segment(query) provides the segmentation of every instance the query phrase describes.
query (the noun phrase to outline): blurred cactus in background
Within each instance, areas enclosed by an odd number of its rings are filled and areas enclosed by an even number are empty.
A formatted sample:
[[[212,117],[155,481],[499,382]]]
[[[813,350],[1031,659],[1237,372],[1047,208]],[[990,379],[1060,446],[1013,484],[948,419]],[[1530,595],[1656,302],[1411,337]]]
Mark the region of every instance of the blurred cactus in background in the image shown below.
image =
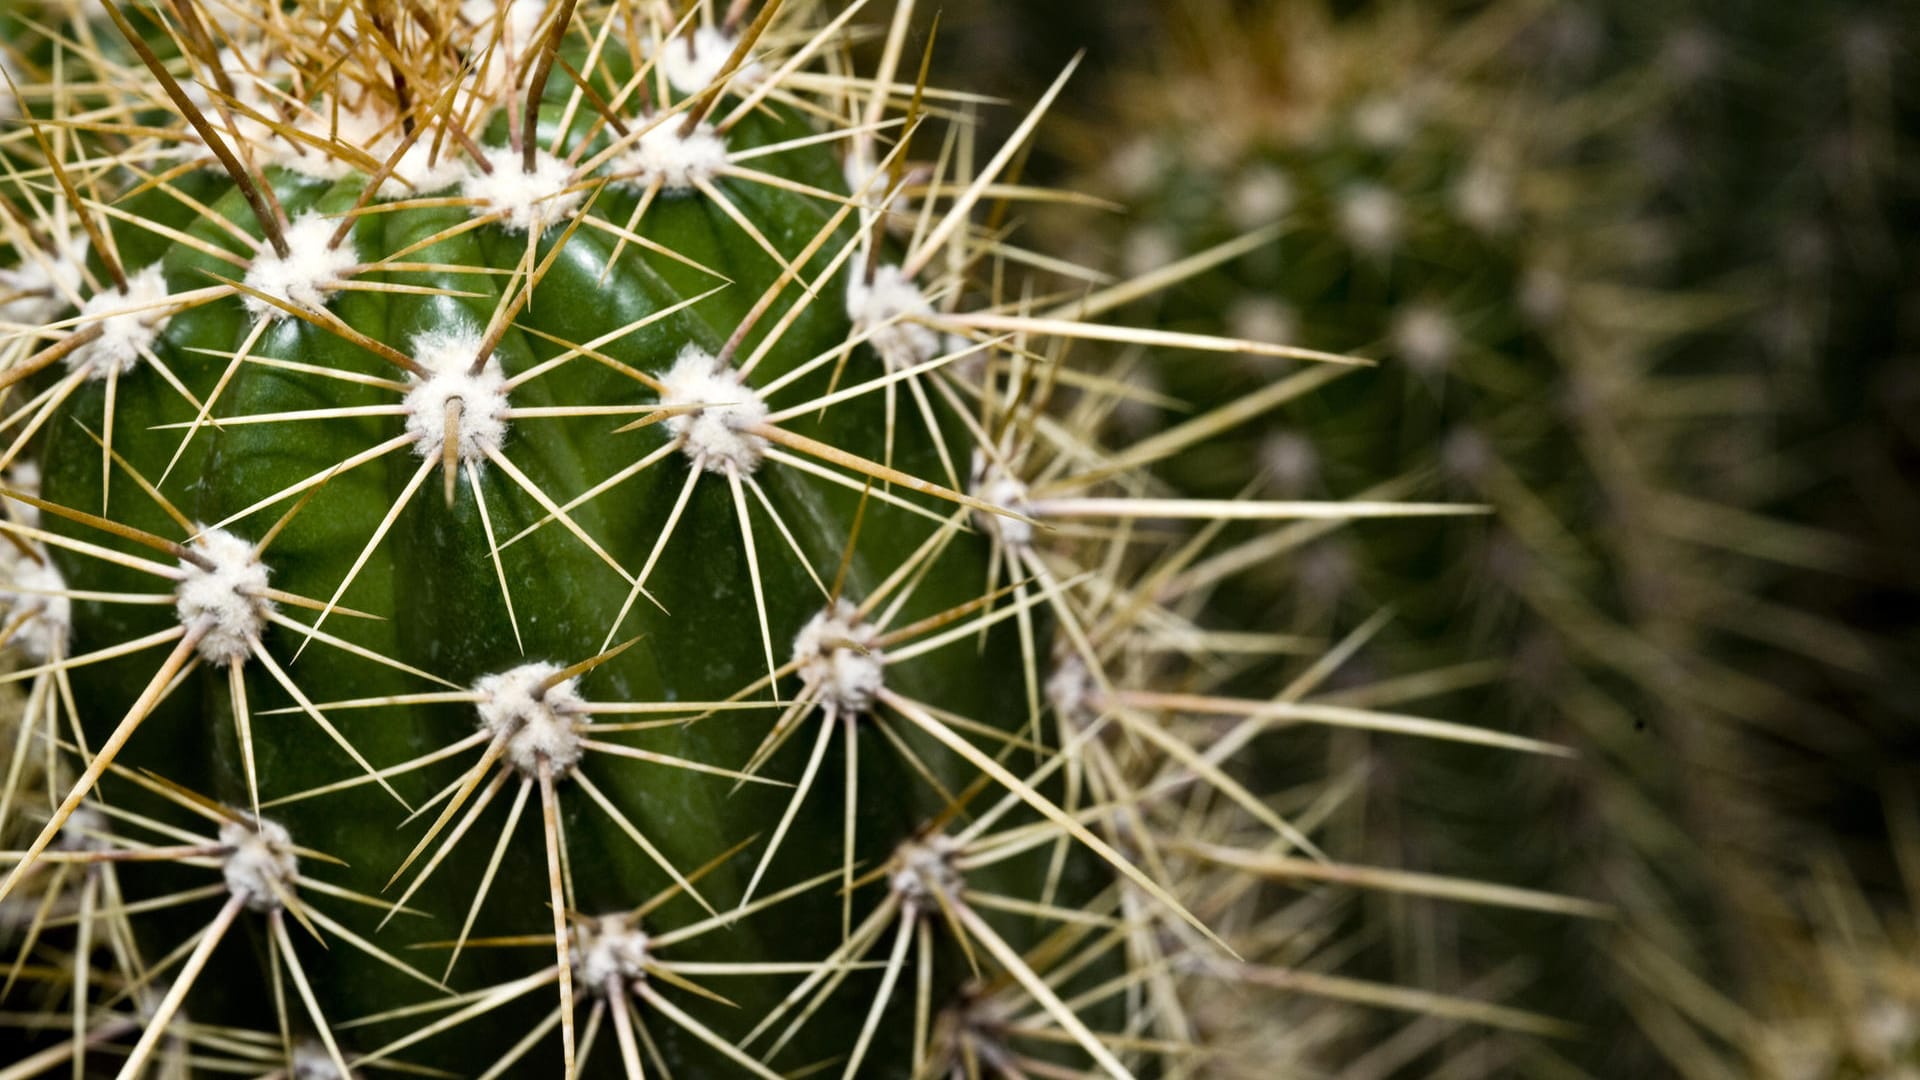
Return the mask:
[[[1680,943],[1718,941],[1692,954],[1692,989],[1651,963],[1636,972],[1662,992],[1641,996],[1635,1012],[1684,1075],[1903,1076],[1915,1058],[1870,1048],[1894,1010],[1870,984],[1911,1001],[1912,969],[1897,962],[1899,945],[1870,944],[1872,923],[1911,927],[1912,848],[1899,812],[1883,818],[1879,803],[1911,789],[1920,696],[1920,576],[1911,554],[1920,548],[1920,444],[1914,424],[1920,271],[1907,237],[1920,221],[1920,94],[1901,73],[1920,48],[1920,22],[1909,4],[1843,3],[1815,5],[1599,4],[1561,10],[1604,45],[1608,81],[1641,86],[1639,105],[1620,111],[1586,154],[1635,164],[1640,182],[1631,220],[1655,239],[1637,280],[1662,291],[1711,289],[1736,304],[1736,317],[1680,341],[1666,364],[1696,372],[1719,412],[1666,425],[1670,474],[1707,497],[1742,504],[1764,516],[1664,520],[1737,557],[1703,616],[1723,631],[1723,662],[1779,692],[1738,726],[1715,732],[1710,762],[1722,828],[1695,828],[1712,866],[1746,865],[1737,878],[1708,879],[1719,919],[1667,923],[1668,959],[1684,955]],[[1825,1029],[1795,1055],[1783,1048],[1799,1034]],[[1723,1021],[1739,1008],[1756,1020],[1745,1030]],[[1718,994],[1729,1010],[1702,1004]]]
[[[1270,401],[1264,420],[1202,443],[1156,470],[1173,490],[1216,497],[1464,499],[1489,505],[1490,521],[1413,530],[1395,522],[1301,529],[1265,545],[1245,587],[1219,594],[1206,616],[1243,630],[1282,631],[1339,644],[1356,655],[1336,679],[1395,677],[1386,690],[1347,690],[1347,703],[1467,719],[1525,737],[1637,755],[1653,738],[1634,731],[1665,687],[1641,685],[1665,674],[1631,666],[1656,651],[1623,599],[1627,570],[1611,537],[1615,473],[1604,409],[1645,341],[1716,315],[1710,305],[1678,306],[1661,327],[1603,325],[1616,253],[1585,250],[1588,237],[1558,224],[1581,213],[1590,178],[1557,169],[1548,99],[1503,69],[1508,49],[1531,24],[1526,7],[1500,4],[1469,18],[1416,4],[1345,16],[1320,3],[1291,3],[1244,12],[1223,4],[1184,4],[1158,39],[1169,42],[1087,122],[1088,186],[1131,208],[1101,235],[1119,273],[1138,276],[1226,246],[1237,254],[1151,303],[1159,325],[1187,330],[1223,313],[1236,334],[1369,357],[1377,366],[1352,372],[1308,371],[1281,381],[1252,366],[1222,374],[1179,363],[1141,363],[1134,378],[1144,395],[1111,417],[1118,438],[1162,439],[1185,419],[1153,404],[1169,398],[1198,410],[1228,402]],[[1595,1026],[1613,1006],[1596,981],[1559,982],[1555,972],[1595,969],[1603,946],[1590,923],[1604,908],[1574,901],[1611,895],[1604,871],[1622,840],[1587,792],[1603,762],[1571,767],[1548,758],[1499,757],[1349,733],[1322,751],[1364,780],[1329,830],[1335,858],[1382,871],[1377,896],[1362,900],[1352,969],[1388,981],[1455,992],[1494,983],[1550,1014]],[[1613,658],[1608,638],[1627,638],[1639,655]],[[1281,776],[1289,765],[1271,749],[1258,759]],[[1569,860],[1566,836],[1591,836]],[[1474,891],[1472,882],[1534,892]],[[1229,525],[1222,546],[1246,541]],[[1381,1034],[1361,1027],[1358,1046]]]
[[[1378,368],[1283,386],[1250,369],[1233,378],[1156,358],[1132,366],[1136,396],[1109,419],[1116,438],[1163,439],[1193,409],[1268,393],[1288,398],[1261,421],[1198,446],[1155,470],[1174,491],[1281,498],[1452,497],[1485,502],[1487,524],[1416,531],[1363,522],[1271,539],[1246,588],[1215,598],[1206,615],[1235,627],[1343,637],[1363,627],[1358,665],[1439,714],[1576,746],[1584,760],[1568,767],[1350,737],[1333,751],[1368,771],[1343,858],[1607,901],[1618,917],[1603,926],[1397,901],[1375,904],[1372,969],[1409,982],[1442,970],[1460,985],[1511,960],[1528,969],[1527,1003],[1586,1026],[1574,1049],[1528,1051],[1611,1075],[1649,1075],[1673,1048],[1640,1032],[1646,983],[1611,959],[1624,940],[1712,981],[1752,973],[1743,958],[1779,914],[1766,901],[1786,853],[1823,833],[1797,818],[1811,789],[1858,782],[1867,755],[1905,739],[1880,711],[1910,708],[1888,686],[1889,633],[1912,629],[1848,610],[1905,572],[1872,557],[1820,485],[1844,471],[1900,487],[1884,447],[1844,460],[1818,444],[1870,434],[1816,385],[1881,348],[1886,311],[1843,317],[1899,292],[1895,217],[1905,206],[1900,93],[1884,64],[1906,52],[1898,16],[1775,5],[1754,14],[1621,4],[1297,4],[1170,3],[1134,71],[1084,111],[1080,185],[1128,207],[1082,237],[1120,274],[1149,274],[1245,237],[1246,249],[1151,302],[1155,320],[1173,330],[1224,314],[1238,335],[1370,356]],[[1896,524],[1917,504],[1901,495],[1881,509]],[[1829,256],[1844,243],[1858,262],[1841,272]],[[1800,162],[1815,143],[1845,160]]]
[[[1672,25],[1626,24],[1630,41],[1657,58],[1699,52],[1703,63],[1682,66],[1664,103],[1627,131],[1664,165],[1649,193],[1648,212],[1669,239],[1668,282],[1715,281],[1742,299],[1744,315],[1695,350],[1709,362],[1748,373],[1769,404],[1766,429],[1737,447],[1696,439],[1692,449],[1705,483],[1734,489],[1788,522],[1828,530],[1828,542],[1778,546],[1768,557],[1811,571],[1780,578],[1766,596],[1855,628],[1878,652],[1877,660],[1772,668],[1770,677],[1832,707],[1823,725],[1795,716],[1800,740],[1757,745],[1763,769],[1792,772],[1796,783],[1777,793],[1792,816],[1877,822],[1878,769],[1913,756],[1919,712],[1920,637],[1907,613],[1920,598],[1920,578],[1910,554],[1920,546],[1920,442],[1913,423],[1920,330],[1915,307],[1920,271],[1907,237],[1920,219],[1920,91],[1900,74],[1920,50],[1920,16],[1907,5],[1838,3],[1813,7],[1750,5],[1735,15],[1707,7],[1675,15]]]

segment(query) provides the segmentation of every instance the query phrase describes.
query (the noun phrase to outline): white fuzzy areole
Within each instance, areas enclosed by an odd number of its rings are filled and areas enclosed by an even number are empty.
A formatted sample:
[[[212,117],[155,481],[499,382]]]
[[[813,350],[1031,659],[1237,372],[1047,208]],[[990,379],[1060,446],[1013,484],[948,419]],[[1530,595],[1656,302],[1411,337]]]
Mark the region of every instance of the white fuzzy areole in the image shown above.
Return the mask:
[[[1278,167],[1262,164],[1251,167],[1236,179],[1228,195],[1227,208],[1229,218],[1236,228],[1247,231],[1269,225],[1281,219],[1292,208],[1294,200],[1293,186],[1287,174]]]
[[[170,294],[159,264],[151,265],[129,276],[125,293],[111,290],[93,295],[81,306],[76,331],[98,326],[101,336],[69,353],[65,361],[72,370],[86,369],[91,379],[105,379],[111,374],[125,374],[141,362],[163,330],[173,311],[167,304]]]
[[[1497,235],[1507,230],[1515,221],[1517,212],[1513,180],[1508,171],[1492,161],[1477,161],[1467,169],[1454,186],[1451,200],[1455,212],[1464,223],[1484,235]]]
[[[585,190],[568,190],[574,181],[573,169],[565,161],[543,150],[536,152],[533,172],[524,171],[521,153],[502,146],[485,151],[491,172],[472,171],[462,182],[462,194],[481,203],[473,208],[475,215],[493,215],[508,231],[542,233],[569,216],[584,199]]]
[[[498,29],[506,42],[523,46],[533,35],[546,11],[547,4],[541,0],[462,0],[460,7],[460,18],[474,27],[483,45],[484,39],[494,32],[496,19],[504,22]]]
[[[1326,540],[1309,546],[1295,558],[1296,571],[1301,593],[1310,607],[1332,603],[1352,588],[1356,573],[1356,560],[1350,549],[1337,540]]]
[[[901,184],[896,187],[890,174],[864,153],[850,153],[842,164],[842,172],[849,192],[861,197],[865,208],[876,213],[884,212],[889,229],[911,229],[920,204],[906,194],[905,187],[925,183],[932,175],[926,166],[912,166],[900,176]]]
[[[429,130],[408,144],[402,119],[381,99],[369,93],[355,104],[322,102],[319,108],[304,108],[288,121],[317,141],[356,149],[384,165],[404,143],[407,147],[375,193],[381,198],[398,199],[443,191],[461,183],[470,174],[464,158],[449,140],[437,140]],[[305,142],[278,138],[267,149],[269,162],[307,177],[334,181],[374,171],[372,166],[364,166],[359,159]]]
[[[22,251],[20,265],[0,270],[0,292],[13,298],[0,303],[0,322],[31,326],[51,322],[72,303],[85,286],[81,266],[88,248],[84,237],[76,236],[57,246],[57,250],[38,252]]]
[[[1123,272],[1132,277],[1143,277],[1175,262],[1182,257],[1183,251],[1180,238],[1170,225],[1149,223],[1130,228],[1124,237],[1121,255]]]
[[[897,847],[891,862],[888,885],[909,907],[923,911],[940,907],[942,897],[950,903],[965,889],[965,879],[956,862],[961,846],[946,834],[938,834],[923,840],[911,839]]]
[[[1031,518],[1028,486],[997,463],[990,462],[976,450],[970,494],[982,501]],[[978,528],[1012,548],[1024,548],[1032,543],[1035,528],[1026,521],[1001,515],[975,510],[972,515]]]
[[[871,333],[867,340],[891,370],[897,370],[925,362],[940,354],[941,337],[933,328],[918,320],[931,320],[936,314],[925,293],[897,266],[889,264],[877,268],[870,284],[858,272],[849,276],[846,311],[853,322],[855,334]]]
[[[220,843],[233,849],[225,858],[222,871],[229,893],[243,899],[249,909],[259,912],[276,910],[282,906],[282,896],[293,896],[298,869],[298,858],[287,830],[276,822],[261,819],[257,828],[240,821],[230,821],[222,825],[219,834]]]
[[[1385,150],[1401,147],[1411,140],[1415,131],[1417,118],[1412,104],[1401,98],[1390,96],[1379,96],[1364,102],[1355,110],[1352,120],[1354,133],[1364,143],[1374,148]]]
[[[1101,710],[1099,706],[1100,690],[1083,658],[1077,652],[1065,651],[1057,654],[1051,671],[1045,681],[1043,689],[1057,717],[1072,730],[1082,729],[1099,718]]]
[[[75,808],[57,833],[51,845],[54,850],[74,852],[79,851],[95,852],[111,850],[111,823],[104,813],[87,804]]]
[[[544,0],[462,0],[459,17],[472,28],[472,47],[476,55],[485,52],[487,65],[474,89],[487,98],[511,91],[519,62],[528,53],[548,6]]]
[[[381,197],[400,198],[442,191],[464,183],[472,172],[459,152],[448,142],[435,148],[433,138],[423,135],[407,147],[379,190]],[[394,136],[383,142],[375,154],[384,164],[401,143],[401,137]]]
[[[878,164],[864,153],[851,153],[842,162],[841,173],[847,184],[848,191],[857,195],[867,188],[868,180],[874,176]],[[868,197],[877,204],[878,199],[887,189],[887,179],[883,177],[875,181],[873,189],[867,191]]]
[[[1485,479],[1499,460],[1492,444],[1480,431],[1461,425],[1448,432],[1441,442],[1440,459],[1445,474],[1468,484],[1476,485]]]
[[[988,376],[993,349],[984,342],[978,342],[961,333],[950,332],[942,335],[941,348],[945,354],[954,357],[949,363],[943,365],[943,369],[956,379],[975,386],[981,385]]]
[[[796,637],[792,654],[803,682],[813,689],[822,705],[844,717],[868,712],[885,683],[886,654],[876,644],[879,629],[860,619],[856,606],[842,598],[813,616]]]
[[[1230,334],[1238,338],[1270,344],[1285,344],[1298,339],[1300,321],[1297,311],[1290,305],[1271,296],[1259,294],[1248,294],[1235,299],[1226,311],[1226,325]]]
[[[700,124],[691,135],[681,136],[679,117],[668,117],[643,132],[617,168],[618,172],[633,175],[634,182],[644,186],[658,183],[664,192],[681,192],[695,188],[698,183],[710,181],[729,163],[729,153],[723,138],[711,124]]]
[[[1296,431],[1278,430],[1269,433],[1261,441],[1257,454],[1264,482],[1275,495],[1284,499],[1296,499],[1304,497],[1318,480],[1320,469],[1320,453],[1310,438]]]
[[[28,617],[10,641],[36,662],[46,662],[58,656],[69,655],[72,620],[71,600],[62,594],[68,589],[63,577],[45,556],[36,561],[11,545],[0,548],[0,561],[5,563],[4,577],[0,577],[0,608],[5,608],[8,621]]]
[[[256,74],[245,58],[231,47],[220,48],[215,62],[233,90],[231,102],[220,89],[215,74],[196,65],[194,78],[183,81],[181,89],[186,97],[224,140],[277,153],[288,148],[270,126],[254,118],[247,112],[267,116],[276,115],[280,98],[263,88],[262,83],[281,73],[276,64]],[[198,131],[190,127],[182,137],[182,146],[190,156],[205,152]],[[220,169],[218,160],[209,156],[204,167]]]
[[[1402,209],[1399,199],[1387,189],[1372,183],[1359,183],[1342,193],[1337,206],[1337,214],[1340,231],[1347,241],[1366,256],[1378,257],[1389,253],[1399,240],[1402,224]]]
[[[524,776],[537,777],[543,760],[556,780],[570,776],[584,755],[582,728],[592,722],[584,710],[586,703],[577,690],[577,679],[568,678],[543,691],[540,685],[563,669],[553,663],[535,662],[483,677],[474,684],[474,690],[481,698],[476,707],[481,728],[497,738],[505,738],[504,760]]]
[[[713,27],[700,27],[689,37],[681,36],[670,39],[660,53],[659,64],[673,88],[683,94],[695,94],[708,88],[719,75],[738,43],[738,36]],[[742,65],[731,77],[729,85],[735,87],[751,86],[764,76],[764,70],[758,62],[750,62]]]
[[[5,478],[6,485],[15,491],[38,498],[42,489],[42,473],[36,462],[27,458],[20,458],[6,471]],[[7,500],[6,513],[13,520],[21,524],[37,527],[42,519],[39,507],[15,500]]]
[[[1523,276],[1519,291],[1519,302],[1521,309],[1528,319],[1537,326],[1551,325],[1566,311],[1569,289],[1567,277],[1556,265],[1537,264],[1528,267]]]
[[[243,280],[248,287],[312,313],[322,310],[359,259],[350,233],[336,248],[328,245],[339,224],[314,212],[295,219],[284,232],[289,254],[282,258],[271,246],[260,249]],[[275,320],[288,316],[284,310],[256,296],[243,293],[243,303],[254,317]]]
[[[1104,170],[1122,197],[1130,201],[1143,198],[1154,187],[1161,183],[1172,163],[1170,157],[1151,136],[1139,135],[1127,142],[1105,162]]]
[[[321,109],[304,108],[289,120],[293,126],[314,139],[354,148],[384,159],[380,145],[397,124],[393,113],[370,100],[350,104],[334,95],[320,102]],[[265,147],[269,162],[312,179],[337,180],[361,170],[351,159],[305,141],[280,138]]]
[[[663,386],[660,403],[668,407],[697,404],[702,407],[669,416],[665,423],[671,434],[684,440],[683,452],[710,471],[723,473],[731,470],[746,476],[759,467],[768,445],[764,437],[747,430],[765,420],[770,410],[757,392],[737,371],[691,342],[683,347],[671,369],[659,378]]]
[[[1396,352],[1408,366],[1423,376],[1435,376],[1444,371],[1456,354],[1460,343],[1459,336],[1452,322],[1443,311],[1428,304],[1415,303],[1399,311],[1393,318],[1390,334]]]
[[[358,1080],[355,1074],[343,1074],[324,1045],[312,1040],[307,1040],[294,1045],[290,1070],[292,1080]]]
[[[412,344],[414,360],[433,374],[424,381],[414,377],[403,403],[406,410],[406,430],[415,437],[414,451],[424,458],[437,459],[444,454],[446,430],[445,417],[448,402],[457,398],[461,403],[455,454],[464,462],[478,462],[502,448],[508,427],[506,378],[497,354],[489,357],[480,374],[470,374],[472,362],[484,342],[481,334],[468,328],[430,330],[415,337]]]
[[[183,576],[175,590],[177,615],[183,626],[206,628],[196,647],[204,659],[220,667],[244,661],[251,651],[251,643],[258,639],[275,604],[264,596],[268,585],[268,568],[254,557],[253,545],[224,529],[206,529],[191,549],[213,565],[210,570],[184,558],[180,564]]]
[[[627,984],[646,978],[650,937],[643,930],[638,920],[627,913],[614,913],[577,926],[573,932],[574,942],[570,954],[576,983],[603,993],[609,978]]]

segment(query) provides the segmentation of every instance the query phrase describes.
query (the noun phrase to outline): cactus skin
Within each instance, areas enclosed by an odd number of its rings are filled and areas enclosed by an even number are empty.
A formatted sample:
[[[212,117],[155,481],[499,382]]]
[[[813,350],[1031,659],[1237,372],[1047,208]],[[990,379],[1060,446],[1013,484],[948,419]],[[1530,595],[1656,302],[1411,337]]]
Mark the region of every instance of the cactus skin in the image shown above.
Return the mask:
[[[592,702],[723,702],[767,674],[762,618],[777,662],[825,599],[757,504],[715,473],[698,481],[647,581],[651,596],[614,627],[629,585],[570,529],[551,523],[499,553],[515,611],[510,618],[489,549],[544,517],[496,459],[478,460],[479,496],[464,468],[446,505],[436,461],[405,446],[321,484],[263,555],[272,589],[322,602],[335,593],[404,490],[417,488],[344,594],[324,627],[391,663],[315,642],[297,656],[298,631],[264,627],[269,653],[315,703],[460,688],[526,662],[578,663],[601,651],[603,639],[638,641],[580,678],[579,692]],[[656,394],[616,366],[664,376],[689,342],[717,354],[782,268],[701,192],[664,192],[648,206],[630,243],[579,223],[585,215],[621,227],[644,196],[598,185],[533,242],[499,221],[417,248],[415,242],[475,218],[473,207],[426,205],[361,216],[349,234],[357,263],[402,257],[435,269],[354,275],[477,296],[346,290],[325,298],[330,317],[380,346],[422,356],[432,331],[489,326],[508,274],[530,254],[542,267],[537,286],[495,352],[509,378],[578,344],[614,336],[510,394],[513,409],[648,404]],[[197,410],[146,364],[107,382],[88,378],[47,418],[38,446],[46,501],[172,540],[187,534],[132,478],[149,479],[192,523],[213,523],[403,433],[408,418],[392,414],[202,427],[171,460]],[[152,652],[89,665],[73,687],[88,743],[98,748],[128,714],[144,716],[116,762],[243,810],[252,798],[224,658],[242,664],[258,792],[265,801],[363,775],[299,710],[260,658],[211,654],[153,710],[135,707],[157,668]],[[580,770],[683,873],[758,838],[699,882],[717,909],[738,901],[790,791],[590,751]],[[817,575],[829,582],[860,517],[857,544],[834,586],[858,600],[907,563],[935,528],[922,517],[850,490],[771,464],[754,475]],[[390,381],[401,373],[335,330],[227,295],[172,314],[151,349],[201,403],[212,398],[230,357],[266,318],[249,354]],[[259,240],[265,233],[232,179],[197,170],[124,200],[128,215],[106,225],[129,274],[156,264],[174,294],[240,275],[236,267],[148,223],[259,261],[194,202]],[[377,785],[368,784],[266,810],[301,846],[349,861],[318,874],[336,886],[378,897],[439,808],[396,830],[402,811]],[[667,444],[675,422],[610,435],[635,414],[512,418],[502,454],[559,503]],[[673,882],[570,778],[554,784],[571,867],[568,907],[585,915],[632,907]],[[887,671],[889,689],[994,727],[1017,728],[1026,714],[1019,681],[979,676],[1022,666],[1017,642],[1007,629]],[[497,804],[410,903],[431,918],[399,917],[375,935],[379,911],[316,903],[402,961],[439,974],[408,945],[454,937],[503,817]],[[873,867],[948,805],[874,729],[848,721],[861,746],[857,864]],[[821,961],[841,942],[841,901],[819,888],[684,948],[675,958],[717,963]],[[648,561],[695,463],[679,452],[568,516],[630,576]],[[864,257],[824,272],[860,231],[856,216],[839,225],[800,270],[822,298],[779,334],[752,377],[761,387],[852,338],[843,294]],[[344,737],[375,768],[396,765],[474,734],[474,706],[456,701],[327,712]],[[906,423],[890,437],[878,393],[866,393],[780,426],[916,478],[942,475],[930,433]],[[390,388],[246,362],[218,390],[214,419],[394,403]],[[298,949],[321,1015],[338,1022],[421,1001],[420,979],[334,943]],[[275,1003],[261,954],[275,947],[258,922],[240,915],[255,946],[218,948],[185,1003],[193,1019],[275,1031]],[[537,827],[520,821],[471,936],[535,934],[548,925],[549,860]],[[608,740],[726,771],[743,767],[780,710],[765,708]],[[838,751],[769,870],[759,896],[842,867]],[[783,258],[794,258],[827,224],[834,202],[781,188],[718,180]],[[550,990],[430,1043],[434,1066],[475,1073],[498,1061],[554,1007]],[[920,576],[896,627],[976,601],[988,564],[986,541],[962,534]],[[83,654],[180,625],[174,607],[76,601],[68,655]],[[321,181],[275,166],[263,178],[287,220],[350,211],[369,182],[362,173]],[[733,1042],[780,1001],[796,978],[727,979],[728,1008],[693,998],[682,1007]],[[780,1058],[787,1068],[848,1053],[878,975],[852,977],[839,1020],[815,1020]],[[754,160],[754,166],[807,189],[846,194],[839,147],[824,142]],[[153,592],[154,575],[53,546],[51,559],[73,590]],[[867,1060],[873,1075],[905,1075],[912,1063],[911,996],[894,1001]],[[815,133],[799,111],[777,102],[728,131],[735,153]],[[654,1027],[662,1062],[686,1076],[742,1067],[678,1027]],[[526,950],[469,949],[453,981],[467,990],[527,974]],[[204,911],[134,920],[145,949],[162,956],[201,931]],[[973,870],[968,883],[1020,895],[1037,890],[1045,854]],[[416,808],[472,765],[474,752],[391,781]],[[910,725],[899,733],[951,792],[975,775]],[[180,806],[111,775],[97,789],[117,806],[176,820]],[[153,559],[153,549],[49,511],[51,533]],[[573,87],[555,76],[540,108],[542,143],[558,135]],[[561,56],[578,67],[609,12],[583,10]],[[207,880],[169,866],[127,890],[148,899]],[[810,722],[765,772],[793,783],[816,730]],[[783,389],[775,408],[825,394],[833,369],[823,366]],[[109,166],[79,181],[110,199],[137,186],[138,174]],[[705,915],[683,896],[648,916],[648,928],[671,929]],[[750,356],[801,290],[788,285],[738,353]],[[539,783],[516,772],[499,800],[526,799],[524,817],[541,820]],[[957,947],[942,939],[935,990],[946,994],[966,969]],[[248,544],[261,539],[291,498],[230,526]],[[588,73],[618,87],[632,68],[613,47]],[[861,345],[839,385],[876,377],[880,361]],[[110,396],[114,470],[106,490],[100,445]],[[352,1037],[363,1052],[407,1030],[390,1023]],[[758,561],[751,566],[737,514],[751,509]],[[1084,891],[1085,868],[1070,859],[1062,900]],[[621,335],[622,328],[686,300],[686,310]],[[499,115],[475,140],[498,146],[509,126]],[[619,1054],[602,1046],[594,1073],[619,1074]],[[134,110],[165,116],[152,84]],[[966,428],[944,418],[940,436],[965,446]],[[560,1062],[552,1034],[531,1062]],[[591,111],[559,143],[580,146]],[[105,264],[95,255],[90,275],[106,289]],[[393,664],[432,673],[440,687]]]

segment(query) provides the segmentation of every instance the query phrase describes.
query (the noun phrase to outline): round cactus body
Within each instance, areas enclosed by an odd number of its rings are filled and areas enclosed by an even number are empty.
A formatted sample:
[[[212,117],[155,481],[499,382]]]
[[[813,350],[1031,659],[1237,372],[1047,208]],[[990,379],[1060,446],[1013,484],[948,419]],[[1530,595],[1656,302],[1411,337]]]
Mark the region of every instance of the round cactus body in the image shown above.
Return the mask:
[[[1048,648],[1047,598],[998,589],[993,521],[1031,527],[959,472],[1005,402],[981,358],[1004,338],[947,319],[975,254],[967,181],[951,177],[932,223],[896,239],[903,135],[928,118],[918,96],[804,68],[844,42],[772,6],[670,20],[659,4],[505,4],[62,7],[14,16],[34,33],[21,65],[97,75],[26,95],[28,138],[8,144],[42,179],[10,187],[15,307],[33,301],[7,378],[23,408],[7,463],[38,462],[39,489],[12,482],[18,590],[40,574],[71,610],[37,607],[34,724],[80,751],[5,890],[80,851],[148,851],[157,871],[110,886],[138,906],[127,945],[182,966],[104,1011],[74,1061],[114,1043],[131,1074],[207,1055],[315,1077],[424,1063],[464,1075],[589,1063],[593,1074],[767,1074],[825,1061],[860,1075],[909,1075],[930,1051],[931,1011],[967,981],[1020,968],[1034,914],[983,916],[999,892],[1044,912],[1089,898],[1107,864],[1145,884],[1143,872],[1057,804],[1059,777],[1009,755],[1038,724],[1022,659]],[[1068,1037],[1035,1055],[1127,1071],[1056,991],[1027,986]],[[990,820],[1062,834],[1032,851],[985,854],[966,816],[1005,798]],[[257,1047],[224,1045],[197,1024],[282,1033]]]

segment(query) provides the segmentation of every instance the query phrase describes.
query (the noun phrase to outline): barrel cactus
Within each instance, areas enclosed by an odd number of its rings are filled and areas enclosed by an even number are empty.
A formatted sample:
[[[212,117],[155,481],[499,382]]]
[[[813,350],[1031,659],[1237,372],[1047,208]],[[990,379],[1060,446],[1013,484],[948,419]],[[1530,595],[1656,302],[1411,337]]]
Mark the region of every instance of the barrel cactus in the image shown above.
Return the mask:
[[[1439,512],[1448,509],[1139,499],[1136,462],[1097,460],[1046,404],[1065,343],[1082,338],[1330,363],[1340,357],[1195,333],[1138,334],[1087,321],[1114,300],[1042,305],[1012,271],[1035,260],[1003,239],[1012,170],[1060,82],[995,146],[973,146],[973,98],[926,85],[907,3],[879,37],[877,66],[854,75],[855,6],[827,20],[804,4],[587,2],[106,3],[8,6],[9,127],[4,139],[7,629],[24,698],[2,831],[17,843],[0,894],[12,933],[10,994],[37,993],[41,1011],[12,1030],[23,1072],[341,1076],[426,1067],[453,1074],[896,1075],[1093,1068],[1111,1076],[1201,1050],[1140,1036],[1155,1020],[1135,989],[1174,970],[1161,940],[1232,954],[1172,888],[1125,771],[1101,764],[1102,726],[1133,731],[1227,792],[1233,782],[1153,721],[1099,706],[1056,724],[1047,663],[1071,656],[1087,702],[1119,693],[1091,631],[1130,588],[1134,520]],[[1089,925],[1125,927],[1068,950],[1055,931]]]

